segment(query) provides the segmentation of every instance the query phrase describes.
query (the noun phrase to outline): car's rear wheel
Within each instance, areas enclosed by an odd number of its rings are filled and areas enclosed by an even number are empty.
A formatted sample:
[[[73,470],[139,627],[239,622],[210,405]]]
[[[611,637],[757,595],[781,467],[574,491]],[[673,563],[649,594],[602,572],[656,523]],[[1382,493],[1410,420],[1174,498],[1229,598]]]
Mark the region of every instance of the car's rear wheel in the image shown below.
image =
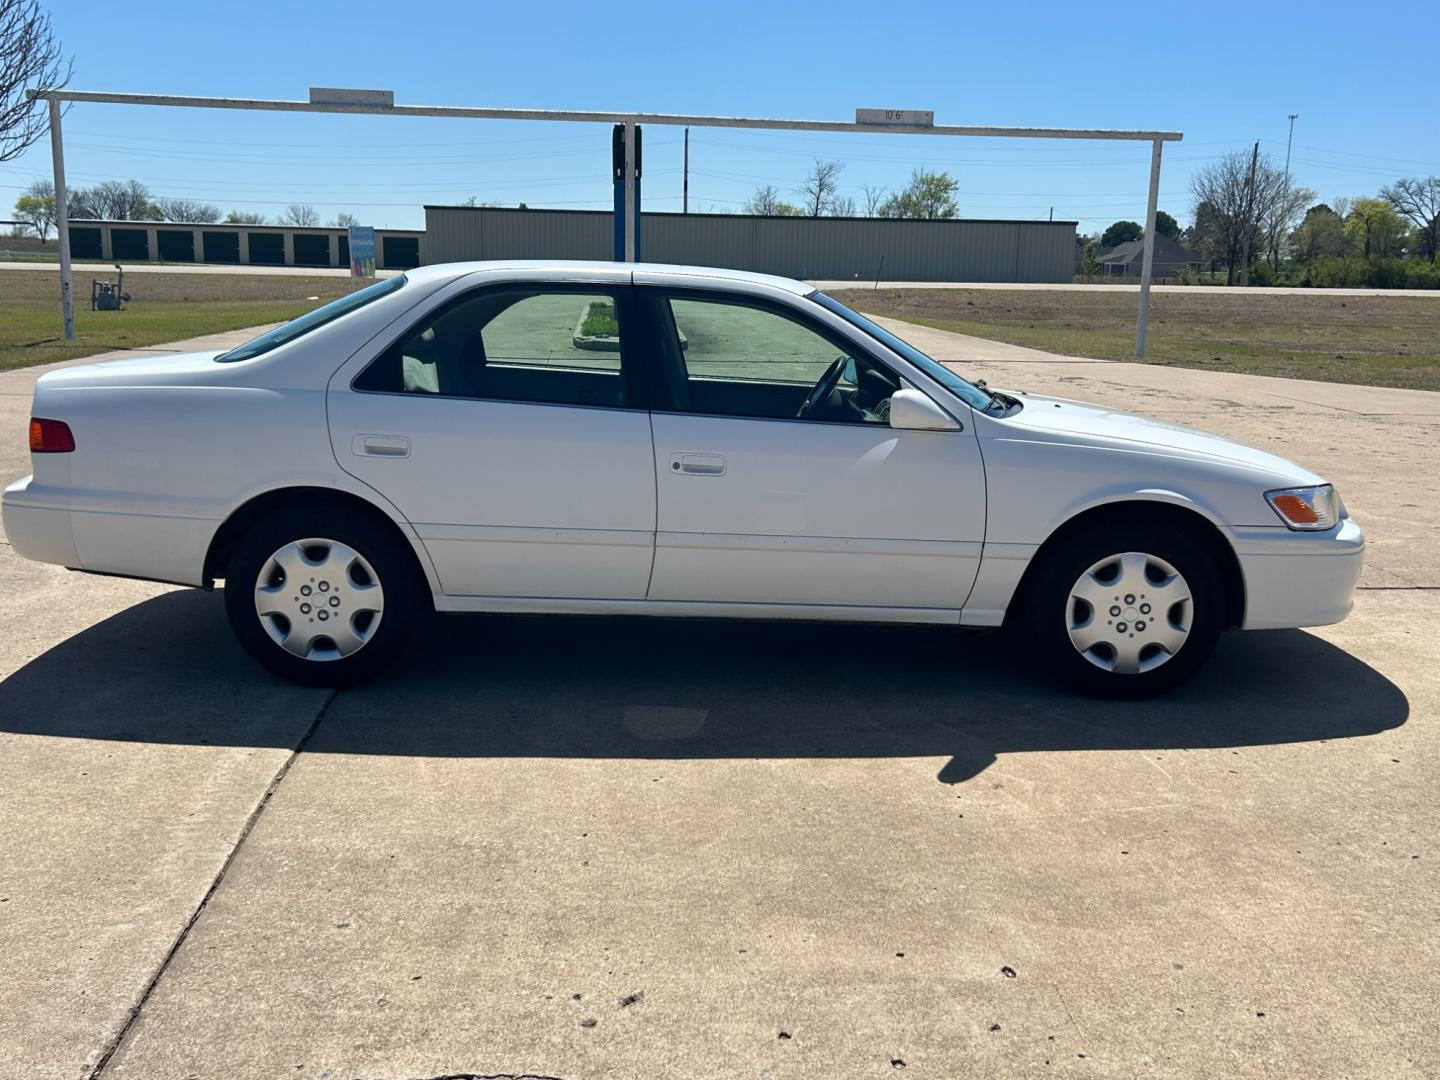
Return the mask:
[[[239,541],[226,570],[225,599],[228,618],[239,641],[257,662],[278,676],[307,685],[342,686],[368,679],[393,659],[429,606],[425,583],[412,554],[392,531],[362,515],[344,512],[315,515],[297,509],[282,511],[258,523]]]
[[[1172,528],[1108,529],[1100,527],[1079,531],[1048,551],[1031,594],[1026,620],[1028,635],[1048,668],[1083,692],[1112,697],[1144,697],[1167,692],[1191,677],[1209,657],[1225,624],[1228,607],[1222,579],[1209,552],[1191,537]]]

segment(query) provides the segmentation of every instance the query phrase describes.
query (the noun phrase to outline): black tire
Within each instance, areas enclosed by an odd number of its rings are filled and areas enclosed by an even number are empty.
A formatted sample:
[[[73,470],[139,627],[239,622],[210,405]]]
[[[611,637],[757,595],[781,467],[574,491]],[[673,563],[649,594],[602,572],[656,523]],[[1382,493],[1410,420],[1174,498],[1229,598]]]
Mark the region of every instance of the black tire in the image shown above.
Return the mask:
[[[271,514],[250,528],[239,541],[225,571],[225,607],[232,630],[246,651],[262,666],[279,677],[304,685],[338,687],[353,685],[373,677],[392,662],[433,607],[427,582],[408,546],[393,530],[364,514],[342,509],[309,510],[296,506]],[[316,538],[352,549],[360,558],[341,571],[353,580],[331,584],[344,557],[343,548],[313,545],[303,551],[306,558],[334,552],[335,558],[298,585],[270,562],[273,556],[293,543]],[[347,617],[343,601],[364,588],[371,573],[381,587],[383,602],[379,613],[358,611]],[[297,605],[280,616],[261,617],[256,603],[259,574],[269,565],[272,585],[279,594],[276,604]],[[309,624],[298,631],[313,636],[318,643],[308,658],[282,647],[274,633],[291,640],[291,618],[302,619]],[[305,617],[299,614],[300,587],[327,590],[302,597],[314,601]],[[339,632],[327,647],[322,632],[331,626]],[[351,641],[354,650],[342,655],[338,640]],[[303,647],[304,637],[293,638],[297,648]],[[364,600],[351,605],[363,609]],[[347,628],[355,638],[344,637]]]
[[[1140,525],[1115,522],[1082,527],[1061,538],[1043,554],[1019,627],[1031,652],[1049,673],[1079,692],[1102,697],[1136,699],[1165,694],[1191,678],[1209,658],[1226,623],[1229,608],[1221,575],[1205,545],[1169,524]],[[1124,605],[1127,593],[1113,600],[1113,607],[1094,612],[1106,638],[1090,651],[1094,661],[1071,642],[1070,623],[1083,621],[1089,605],[1073,598],[1072,591],[1083,576],[1100,562],[1134,551],[1168,563],[1183,578],[1191,597],[1191,606],[1145,613],[1147,631],[1155,632],[1154,618],[1168,618],[1172,609],[1188,628],[1188,634],[1172,654],[1155,644],[1134,645],[1136,624],[1121,622],[1124,612],[1138,613],[1138,607]],[[1148,650],[1142,663],[1157,665],[1131,674],[1104,668],[1101,663],[1115,663],[1118,654],[1112,640],[1127,648]],[[1146,574],[1159,573],[1157,562],[1146,565]],[[1113,608],[1120,608],[1123,615],[1110,619]]]

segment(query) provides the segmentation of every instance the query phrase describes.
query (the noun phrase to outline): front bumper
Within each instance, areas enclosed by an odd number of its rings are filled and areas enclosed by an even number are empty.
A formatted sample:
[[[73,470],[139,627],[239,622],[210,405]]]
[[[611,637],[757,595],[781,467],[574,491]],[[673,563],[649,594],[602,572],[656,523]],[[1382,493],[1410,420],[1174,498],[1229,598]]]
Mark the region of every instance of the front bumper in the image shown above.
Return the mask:
[[[6,538],[16,553],[30,560],[72,567],[80,566],[73,532],[68,490],[38,484],[33,476],[27,476],[6,488],[0,501]]]
[[[1243,629],[1270,629],[1325,625],[1342,621],[1353,608],[1354,594],[1363,566],[1365,538],[1357,522],[1346,516],[1334,529],[1321,533],[1298,532],[1283,528],[1249,528],[1230,531],[1246,587]]]

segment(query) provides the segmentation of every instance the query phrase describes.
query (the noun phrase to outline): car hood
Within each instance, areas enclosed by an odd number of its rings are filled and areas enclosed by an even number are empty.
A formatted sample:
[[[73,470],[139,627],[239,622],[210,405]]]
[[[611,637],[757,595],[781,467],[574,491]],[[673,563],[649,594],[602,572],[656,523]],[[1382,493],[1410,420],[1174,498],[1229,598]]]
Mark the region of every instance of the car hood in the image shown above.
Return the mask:
[[[39,384],[46,389],[73,389],[130,386],[196,385],[225,379],[227,365],[214,363],[221,351],[211,350],[202,352],[163,354],[150,357],[104,361],[56,369],[41,376]]]
[[[1001,421],[1008,426],[1023,429],[1036,435],[1089,444],[1141,448],[1194,461],[1206,461],[1262,474],[1280,484],[1299,486],[1322,483],[1320,476],[1282,457],[1205,431],[1089,403],[1025,393],[1012,393],[1024,408]]]

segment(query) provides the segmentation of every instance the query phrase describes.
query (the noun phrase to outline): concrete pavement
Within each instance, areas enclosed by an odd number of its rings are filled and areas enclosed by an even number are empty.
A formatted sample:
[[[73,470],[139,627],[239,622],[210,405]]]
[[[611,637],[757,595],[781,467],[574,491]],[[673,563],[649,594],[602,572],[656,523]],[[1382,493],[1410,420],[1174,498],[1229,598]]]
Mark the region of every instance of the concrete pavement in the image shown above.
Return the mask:
[[[1195,684],[1165,701],[1127,705],[1071,699],[1020,672],[999,636],[934,629],[489,618],[444,618],[384,682],[333,696],[273,682],[232,645],[216,596],[41,568],[0,554],[0,1070],[1,1077],[181,1077],[399,1080],[459,1073],[607,1077],[1008,1076],[1432,1076],[1440,1073],[1437,807],[1440,563],[1422,480],[1440,471],[1440,395],[1073,360],[905,326],[920,347],[998,385],[1084,398],[1191,422],[1283,451],[1335,477],[1373,542],[1357,612],[1337,628],[1231,636]],[[0,481],[23,473],[29,371],[0,375]]]

